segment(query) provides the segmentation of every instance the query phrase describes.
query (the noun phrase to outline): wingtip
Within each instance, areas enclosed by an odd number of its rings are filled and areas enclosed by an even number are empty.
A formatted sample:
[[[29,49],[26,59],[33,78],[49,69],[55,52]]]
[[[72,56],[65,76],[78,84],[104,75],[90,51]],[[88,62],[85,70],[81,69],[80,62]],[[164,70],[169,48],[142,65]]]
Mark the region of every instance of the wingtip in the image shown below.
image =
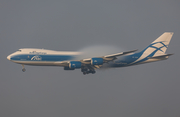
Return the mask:
[[[165,32],[163,33],[168,33],[172,35],[175,33],[173,32]]]
[[[139,50],[137,49],[133,50],[127,52],[129,53],[134,52]]]

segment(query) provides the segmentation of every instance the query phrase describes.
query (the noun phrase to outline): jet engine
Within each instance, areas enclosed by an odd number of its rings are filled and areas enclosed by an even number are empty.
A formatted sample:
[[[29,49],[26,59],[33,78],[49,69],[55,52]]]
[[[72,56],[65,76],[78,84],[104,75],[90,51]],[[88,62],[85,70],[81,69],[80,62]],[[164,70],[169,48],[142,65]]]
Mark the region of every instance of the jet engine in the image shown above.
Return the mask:
[[[92,58],[91,61],[91,65],[102,65],[103,63],[103,58]]]
[[[81,68],[81,62],[77,61],[71,61],[69,64],[69,68],[73,69],[77,68]]]

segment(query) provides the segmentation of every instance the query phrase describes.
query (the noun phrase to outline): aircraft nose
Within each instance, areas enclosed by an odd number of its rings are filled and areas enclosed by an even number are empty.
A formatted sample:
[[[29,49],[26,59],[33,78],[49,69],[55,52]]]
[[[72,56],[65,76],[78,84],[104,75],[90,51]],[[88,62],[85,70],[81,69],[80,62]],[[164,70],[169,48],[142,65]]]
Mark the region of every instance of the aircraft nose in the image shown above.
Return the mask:
[[[7,55],[7,59],[10,60],[11,60],[10,54],[8,57]]]

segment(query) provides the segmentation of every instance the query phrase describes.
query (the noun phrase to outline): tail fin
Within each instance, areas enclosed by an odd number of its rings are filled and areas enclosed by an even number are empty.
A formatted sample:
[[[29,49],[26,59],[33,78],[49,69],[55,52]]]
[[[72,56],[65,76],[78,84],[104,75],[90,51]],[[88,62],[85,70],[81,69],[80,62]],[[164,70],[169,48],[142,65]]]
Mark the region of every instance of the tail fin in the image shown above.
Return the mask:
[[[157,56],[164,55],[167,49],[171,39],[173,35],[173,32],[166,32],[164,33],[154,41],[146,48],[143,50],[143,53],[150,54],[152,56]]]

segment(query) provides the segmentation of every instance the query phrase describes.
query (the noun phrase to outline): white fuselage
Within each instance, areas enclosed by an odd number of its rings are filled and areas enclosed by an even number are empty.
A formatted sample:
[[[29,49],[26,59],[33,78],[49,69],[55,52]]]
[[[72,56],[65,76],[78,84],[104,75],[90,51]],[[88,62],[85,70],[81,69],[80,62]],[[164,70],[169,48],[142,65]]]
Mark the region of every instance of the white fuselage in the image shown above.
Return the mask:
[[[80,52],[74,52],[62,51],[58,51],[43,49],[26,48],[22,49],[20,49],[17,51],[8,56],[7,59],[13,62],[21,64],[34,65],[41,65],[56,66],[55,62],[59,61],[74,60],[76,57],[77,56],[81,54]]]

